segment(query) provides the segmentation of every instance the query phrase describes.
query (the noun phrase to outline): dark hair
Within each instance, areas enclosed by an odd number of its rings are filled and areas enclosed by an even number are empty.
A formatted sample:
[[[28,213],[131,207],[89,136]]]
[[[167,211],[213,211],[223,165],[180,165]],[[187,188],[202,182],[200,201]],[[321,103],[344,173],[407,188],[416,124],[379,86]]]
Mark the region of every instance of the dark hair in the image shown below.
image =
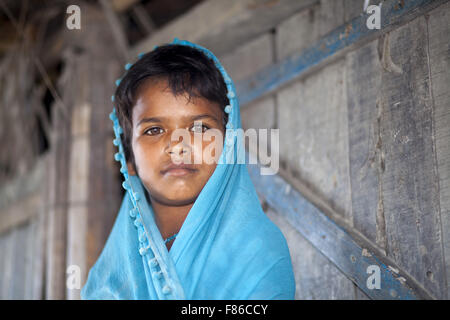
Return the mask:
[[[132,111],[135,104],[139,87],[145,83],[148,79],[166,80],[170,89],[175,96],[186,93],[189,97],[202,97],[210,101],[218,104],[223,110],[229,102],[227,95],[227,88],[221,73],[215,65],[214,61],[199,50],[188,46],[175,44],[167,44],[158,47],[152,51],[142,56],[127,72],[120,82],[115,92],[114,101],[120,125],[123,129],[123,137],[122,142],[126,159],[135,166],[134,157],[131,146],[132,128]],[[227,122],[228,113],[223,112],[224,116],[224,127]]]

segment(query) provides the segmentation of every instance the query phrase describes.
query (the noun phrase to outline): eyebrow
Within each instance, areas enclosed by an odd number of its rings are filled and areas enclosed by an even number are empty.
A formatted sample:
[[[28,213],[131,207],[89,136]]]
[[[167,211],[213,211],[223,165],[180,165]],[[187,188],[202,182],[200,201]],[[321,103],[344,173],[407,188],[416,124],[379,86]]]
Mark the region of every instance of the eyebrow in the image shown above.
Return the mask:
[[[142,123],[153,122],[162,122],[160,118],[152,117],[148,118],[144,118],[140,120],[137,124],[137,126],[141,125]]]
[[[142,119],[138,122],[137,126],[141,125],[142,123],[155,122],[161,122],[168,119],[168,117],[148,117]],[[187,119],[193,121],[205,118],[210,118],[219,123],[219,121],[214,116],[207,114],[200,114],[202,115],[188,116],[182,118]]]
[[[217,118],[209,114],[200,114],[200,115],[192,117],[191,120],[199,120],[207,118],[213,119],[214,121],[219,122],[219,120],[217,120]]]

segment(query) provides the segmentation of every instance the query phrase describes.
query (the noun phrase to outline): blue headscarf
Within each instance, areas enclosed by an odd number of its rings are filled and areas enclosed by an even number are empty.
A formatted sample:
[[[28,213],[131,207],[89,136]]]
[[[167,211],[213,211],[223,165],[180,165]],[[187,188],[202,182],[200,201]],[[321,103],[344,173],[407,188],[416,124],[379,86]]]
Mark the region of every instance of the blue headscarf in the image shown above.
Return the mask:
[[[142,182],[138,176],[128,174],[121,138],[122,131],[114,109],[110,116],[114,124],[115,138],[113,142],[119,149],[114,158],[121,163],[121,171],[125,179],[123,186],[126,192],[113,228],[100,257],[90,271],[86,283],[81,292],[82,299],[235,299],[294,299],[295,283],[289,251],[285,238],[276,225],[269,220],[262,209],[245,164],[240,163],[237,159],[244,149],[242,136],[234,134],[232,130],[241,128],[240,110],[233,82],[215,56],[209,50],[189,42],[175,39],[173,43],[192,47],[201,51],[214,61],[221,73],[227,86],[229,104],[224,111],[229,114],[223,150],[215,170],[195,201],[169,251],[155,222],[153,209],[147,200]],[[126,70],[132,65],[127,64]]]

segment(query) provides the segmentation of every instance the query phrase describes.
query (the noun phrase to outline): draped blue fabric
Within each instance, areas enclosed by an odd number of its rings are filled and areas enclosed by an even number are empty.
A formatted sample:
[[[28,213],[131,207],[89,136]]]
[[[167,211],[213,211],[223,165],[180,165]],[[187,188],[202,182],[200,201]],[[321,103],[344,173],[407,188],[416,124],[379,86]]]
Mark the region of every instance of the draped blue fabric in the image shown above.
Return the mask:
[[[262,209],[245,163],[237,160],[244,150],[242,137],[234,133],[241,127],[240,111],[234,84],[215,56],[209,50],[189,42],[175,39],[173,43],[190,46],[202,51],[215,62],[227,85],[230,104],[225,110],[229,115],[223,150],[215,170],[195,201],[169,251],[166,246],[155,222],[153,210],[145,195],[146,191],[139,178],[128,174],[120,137],[122,132],[114,112],[111,117],[116,135],[114,142],[120,149],[115,158],[123,164],[121,170],[125,178],[123,186],[127,190],[114,225],[102,253],[90,271],[81,293],[83,299],[257,299],[294,299],[295,283],[289,251],[285,238],[277,226],[268,219]]]

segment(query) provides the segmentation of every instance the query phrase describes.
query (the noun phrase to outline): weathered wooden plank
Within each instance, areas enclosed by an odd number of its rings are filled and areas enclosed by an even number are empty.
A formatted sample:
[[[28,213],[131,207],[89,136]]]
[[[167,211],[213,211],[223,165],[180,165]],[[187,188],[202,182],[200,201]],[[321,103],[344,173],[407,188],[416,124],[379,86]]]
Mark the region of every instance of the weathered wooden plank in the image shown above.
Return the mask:
[[[31,171],[11,181],[7,184],[2,186],[0,193],[0,234],[11,228],[21,224],[34,217],[35,211],[31,210],[39,204],[39,199],[36,195],[40,188],[45,169],[45,163],[44,159],[40,159]]]
[[[54,171],[51,175],[51,187],[49,192],[51,193],[51,202],[49,212],[47,245],[46,282],[46,299],[65,299],[66,277],[66,259],[67,225],[67,209],[68,189],[70,150],[70,123],[66,123],[61,119],[61,115],[57,113],[53,116],[56,135],[53,141],[53,148],[51,158],[52,167]],[[63,95],[63,99],[68,98]]]
[[[66,232],[67,226],[66,219],[67,212],[66,208],[60,206],[51,209],[49,223],[49,233],[48,238],[49,242],[47,258],[46,279],[46,300],[61,299],[65,299],[66,279]]]
[[[67,266],[78,266],[81,278],[85,279],[87,275],[86,258],[87,219],[89,179],[89,164],[90,142],[89,137],[91,105],[86,102],[74,107],[72,120],[71,155],[69,185],[68,229],[67,244]],[[66,295],[68,299],[80,299],[80,292],[81,288],[67,288]],[[85,68],[89,66],[81,66],[81,72],[90,72]]]
[[[3,276],[1,291],[1,299],[10,299],[11,295],[12,287],[12,280],[14,269],[13,263],[14,253],[16,249],[15,243],[16,239],[16,234],[12,229],[8,232],[3,234],[4,240],[5,241],[4,248],[4,254],[1,258],[5,260],[4,261],[2,272],[2,278]]]
[[[382,34],[391,30],[395,27],[427,12],[443,3],[449,0],[415,0],[405,1],[400,3],[396,0],[388,0],[383,2],[381,13],[382,26],[380,30],[375,29],[371,30],[366,27],[366,23],[367,15],[361,15],[356,17],[348,23],[336,28],[299,54],[294,55],[282,60],[271,66],[266,68],[254,75],[237,83],[237,93],[242,106],[257,98],[270,93],[293,80],[338,58],[357,46],[366,44]]]
[[[79,268],[82,281],[87,277],[86,257],[87,219],[89,184],[89,169],[90,147],[89,131],[90,129],[90,119],[92,107],[88,100],[74,106],[72,112],[71,139],[69,189],[69,197],[67,235],[67,266],[75,266]],[[83,58],[78,60],[80,64],[76,71],[82,74],[89,74],[89,55],[85,55]],[[71,300],[80,299],[80,292],[81,288],[66,288],[66,297]],[[80,87],[93,84],[83,82],[77,84]],[[88,93],[85,89],[80,91],[84,93]],[[86,99],[86,95],[80,98]]]
[[[48,218],[50,206],[50,202],[54,202],[53,197],[53,193],[48,191],[52,189],[54,171],[52,165],[50,154],[47,154],[44,159],[44,177],[41,181],[42,187],[40,191],[42,203],[36,209],[38,212],[34,220],[35,229],[32,246],[33,258],[33,263],[30,287],[30,299],[38,300],[45,299],[45,280],[46,264],[47,258],[46,254],[48,247],[47,231],[49,228],[48,223],[49,219]]]
[[[44,254],[43,247],[44,244],[42,240],[42,225],[43,221],[41,221],[42,212],[43,208],[41,207],[36,208],[39,212],[35,219],[30,220],[28,228],[25,237],[27,238],[24,250],[25,252],[25,265],[23,277],[25,280],[25,290],[23,298],[28,300],[35,299],[42,299],[43,265]]]
[[[306,240],[287,220],[270,208],[266,212],[267,216],[281,229],[287,241],[290,251],[296,284],[295,300],[338,299],[355,300],[355,294],[354,284],[333,264]]]
[[[33,250],[34,254],[32,286],[31,299],[39,300],[44,298],[44,278],[45,270],[46,248],[46,237],[47,223],[46,219],[47,215],[47,203],[46,200],[40,210],[39,214],[36,220],[37,227],[36,233],[35,240],[33,244],[34,248]],[[46,181],[46,185],[48,185],[48,181]],[[43,196],[44,200],[47,197]]]
[[[87,279],[86,254],[86,245],[87,213],[87,208],[86,203],[82,205],[70,205],[68,212],[68,229],[67,252],[67,266],[74,266],[79,268],[81,280]],[[81,288],[75,288],[66,288],[66,298],[72,300],[79,300]]]
[[[380,122],[381,120],[378,113],[380,109],[377,100],[381,84],[381,67],[377,49],[378,41],[376,40],[348,54],[346,60],[348,111],[349,160],[350,172],[353,221],[354,227],[370,240],[375,243],[384,251],[386,243],[384,215],[380,184],[380,176],[382,172],[384,157],[381,151]]]
[[[345,11],[344,0],[335,0],[331,1],[327,0],[321,0],[320,5],[318,20],[319,26],[319,36],[321,37],[340,26],[344,24]]]
[[[115,89],[114,80],[120,77],[124,70],[117,62],[116,54],[108,48],[108,40],[103,37],[97,40],[102,43],[99,49],[103,54],[94,57],[89,62],[90,69],[94,71],[90,72],[90,86],[95,88],[85,98],[92,106],[91,114],[88,125],[89,139],[89,155],[87,164],[89,174],[87,219],[86,242],[86,273],[93,266],[102,250],[116,217],[122,197],[121,179],[119,169],[119,165],[114,159],[115,147],[112,142],[114,136],[109,115],[113,107],[110,98]]]
[[[114,82],[124,71],[117,48],[110,46],[114,39],[103,14],[93,6],[82,7],[84,26],[80,32],[66,34],[65,41],[67,48],[65,57],[63,78],[65,82],[61,84],[62,97],[69,108],[68,113],[73,115],[71,123],[65,127],[59,126],[55,131],[60,135],[54,145],[56,154],[54,167],[59,168],[59,161],[65,161],[68,165],[56,171],[56,177],[51,179],[58,185],[62,184],[63,191],[56,195],[54,202],[50,199],[51,206],[49,220],[49,241],[47,276],[47,296],[51,298],[65,298],[74,299],[79,298],[79,290],[66,290],[66,267],[72,264],[80,266],[82,286],[88,271],[100,254],[113,223],[121,201],[121,190],[119,169],[113,157],[114,152],[112,128],[108,115],[113,107],[111,96],[115,90]],[[65,226],[57,229],[63,222]]]
[[[259,137],[256,139],[249,138],[245,141],[248,141],[248,149],[256,155],[257,155],[258,160],[267,163],[267,155],[274,155],[275,153],[272,143],[278,143],[278,141],[273,139],[271,135],[271,129],[276,128],[276,106],[275,97],[270,96],[264,99],[258,100],[246,106],[247,107],[241,110],[241,120],[243,129],[247,132],[255,132],[252,130],[255,130],[259,132],[254,135]],[[267,134],[263,134],[257,129],[262,129],[267,131]],[[274,163],[270,164],[274,166]]]
[[[269,205],[281,215],[294,227],[318,250],[334,264],[367,295],[374,299],[405,299],[432,298],[419,284],[392,261],[372,248],[371,244],[355,233],[350,234],[348,230],[343,229],[287,183],[280,175],[261,175],[259,166],[253,165],[248,165],[249,173],[253,181],[258,194],[262,195]],[[378,266],[380,271],[380,289],[370,289],[367,285],[368,275],[367,271],[369,266]],[[313,194],[306,186],[302,185],[303,192],[308,193],[311,197]],[[314,202],[321,202],[316,196]],[[323,203],[319,204],[324,207]]]
[[[102,7],[104,13],[107,18],[110,27],[114,36],[114,42],[118,50],[122,55],[123,61],[127,61],[129,57],[128,43],[121,21],[116,13],[113,9],[113,6],[111,2],[107,0],[99,0]]]
[[[301,52],[305,49],[312,45],[320,38],[319,29],[320,22],[318,18],[319,13],[320,1],[318,3],[290,16],[290,17],[281,22],[276,28],[276,35],[275,39],[276,49],[276,61],[281,61],[287,57],[297,52]],[[233,81],[237,82],[244,79],[236,79]]]
[[[450,3],[447,3],[430,12],[428,23],[429,53],[430,65],[431,87],[434,104],[434,123],[434,131],[433,135],[435,140],[439,182],[440,211],[442,224],[442,237],[445,256],[446,270],[447,296],[445,298],[450,299],[450,146],[450,89],[449,85],[450,81],[450,42],[449,38],[450,30]]]
[[[22,298],[28,300],[32,299],[33,285],[33,279],[35,275],[34,272],[34,266],[36,255],[35,249],[34,247],[36,239],[37,219],[33,219],[28,222],[28,229],[25,235],[25,245],[24,249],[25,255],[25,261],[23,278],[25,283],[24,294]],[[39,206],[34,210],[39,212]]]
[[[15,299],[33,299],[33,279],[36,275],[35,261],[42,258],[35,252],[33,251],[33,247],[36,246],[36,232],[34,231],[37,219],[32,219],[25,223],[12,228],[7,232],[2,233],[0,237],[0,252],[1,256],[0,267],[0,299],[6,298]],[[38,206],[34,210],[41,210]],[[40,242],[39,246],[44,245]],[[42,275],[42,269],[40,274]]]
[[[344,23],[344,7],[343,0],[338,0],[332,1],[322,0],[317,3],[293,15],[278,25],[276,31],[276,39],[277,61],[280,61],[291,55],[301,52],[311,46],[322,37],[331,31]],[[239,81],[239,78],[234,81]]]
[[[56,174],[55,169],[56,157],[54,149],[54,144],[56,141],[54,134],[52,137],[51,143],[53,151],[49,152],[48,160],[46,165],[47,171],[46,169],[47,176],[46,185],[48,190],[45,205],[45,209],[46,233],[44,245],[45,245],[45,259],[44,266],[45,264],[44,277],[45,281],[44,285],[45,289],[45,295],[42,299],[50,299],[51,297],[49,291],[50,280],[49,277],[52,270],[52,259],[50,255],[54,252],[52,247],[53,229],[54,231],[53,225],[56,196],[54,191],[56,182]]]
[[[380,163],[382,171],[381,182],[383,209],[386,223],[387,255],[394,260],[437,298],[444,298],[446,293],[444,261],[440,228],[439,194],[432,126],[432,99],[430,92],[427,46],[427,24],[424,17],[420,17],[386,35],[382,50],[382,74],[379,101],[381,159],[384,154],[384,166]]]
[[[218,56],[225,54],[232,48],[237,47],[258,36],[270,30],[293,13],[301,10],[317,2],[317,0],[305,0],[301,1],[295,0],[274,1],[258,0],[234,0],[230,1],[214,0],[201,3],[182,16],[176,19],[167,26],[136,45],[132,50],[131,56],[136,56],[141,52],[152,50],[154,46],[173,41],[173,37],[194,42],[206,47],[211,50]]]
[[[8,230],[13,229],[27,222],[32,219],[37,215],[37,211],[33,210],[40,205],[41,201],[40,195],[37,191],[33,194],[23,198],[19,201],[17,201],[13,204],[7,208],[5,208],[1,211],[0,226],[0,234]]]
[[[74,115],[72,122],[55,128],[59,136],[54,145],[56,153],[56,185],[58,189],[56,195],[56,204],[50,211],[50,245],[47,256],[50,261],[47,273],[49,295],[56,298],[67,297],[66,284],[66,269],[68,263],[79,264],[83,276],[87,275],[85,261],[90,258],[90,245],[101,246],[95,241],[99,234],[94,231],[90,238],[91,227],[90,222],[103,226],[106,220],[99,217],[87,218],[85,214],[90,200],[98,201],[103,207],[108,207],[108,202],[105,198],[97,199],[90,198],[89,192],[98,192],[95,188],[103,178],[102,171],[91,171],[90,162],[91,156],[95,162],[102,163],[102,157],[97,157],[92,152],[95,148],[90,149],[91,129],[95,128],[95,135],[100,135],[104,140],[105,124],[112,106],[111,99],[113,82],[118,77],[117,70],[122,67],[117,63],[120,59],[117,50],[111,50],[110,44],[113,40],[112,33],[107,24],[104,16],[98,8],[86,5],[83,9],[85,27],[78,33],[69,33],[65,39],[67,48],[64,73],[61,78],[65,80],[61,85],[62,96],[68,109],[66,113]],[[96,120],[100,117],[105,119],[92,125],[92,118]],[[113,79],[109,69],[116,72]],[[104,147],[104,143],[94,147]],[[69,294],[68,298],[74,298],[75,296]],[[111,183],[119,188],[118,183]],[[90,230],[86,232],[86,224]],[[104,109],[108,103],[108,110]],[[107,89],[111,90],[106,94]]]
[[[6,285],[5,280],[5,272],[7,260],[5,259],[7,252],[7,246],[6,233],[0,233],[0,258],[1,256],[0,263],[0,300],[4,299],[3,298],[3,295],[2,288]]]
[[[278,128],[280,128],[280,159],[287,163],[292,176],[308,184],[318,195],[327,200],[336,213],[351,223],[351,209],[350,186],[348,168],[348,142],[347,133],[348,129],[346,112],[345,71],[344,61],[340,60],[312,75],[303,81],[300,81],[277,92],[278,114]]]
[[[344,0],[344,12],[345,12],[344,16],[345,22],[346,22],[350,21],[359,15],[365,14],[364,13],[364,4],[365,0]]]
[[[273,33],[266,33],[252,40],[219,58],[221,63],[235,82],[248,77],[254,73],[270,65],[274,62],[273,37]]]
[[[12,281],[10,295],[11,299],[24,299],[25,295],[25,285],[26,287],[25,278],[26,267],[27,241],[27,234],[30,230],[29,228],[30,224],[28,223],[15,228],[13,231],[16,235],[15,236],[15,249],[11,258],[13,267],[12,277]]]
[[[67,266],[77,266],[81,272],[80,275],[84,280],[87,275],[86,256],[87,221],[89,180],[89,161],[90,145],[89,136],[90,114],[91,106],[87,104],[83,104],[73,110],[74,115],[84,115],[77,121],[72,121],[72,128],[71,163],[70,169],[69,186],[68,228],[67,245]],[[67,288],[67,299],[80,299],[80,288]]]
[[[115,146],[112,143],[112,136],[105,134],[96,134],[92,133],[90,138],[91,144],[89,162],[90,181],[89,186],[89,203],[87,219],[87,226],[88,226],[86,242],[87,246],[86,250],[87,254],[86,261],[88,269],[93,266],[101,252],[115,220],[123,195],[120,183],[120,175],[118,163],[114,161]],[[95,175],[98,179],[93,179]]]

